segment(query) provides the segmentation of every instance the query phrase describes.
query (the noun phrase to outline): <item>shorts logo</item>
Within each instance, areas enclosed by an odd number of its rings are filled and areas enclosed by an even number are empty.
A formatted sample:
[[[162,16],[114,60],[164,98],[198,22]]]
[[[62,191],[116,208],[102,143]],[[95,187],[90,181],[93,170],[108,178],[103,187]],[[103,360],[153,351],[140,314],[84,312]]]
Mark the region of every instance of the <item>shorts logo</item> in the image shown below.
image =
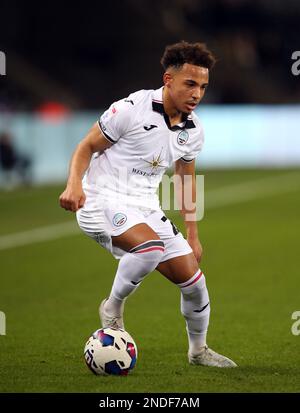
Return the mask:
[[[116,213],[113,218],[113,222],[114,226],[120,227],[121,226],[127,221],[127,216],[125,214],[121,213]]]
[[[178,135],[177,137],[177,141],[179,145],[183,145],[187,143],[189,136],[188,132],[186,130],[182,130]]]

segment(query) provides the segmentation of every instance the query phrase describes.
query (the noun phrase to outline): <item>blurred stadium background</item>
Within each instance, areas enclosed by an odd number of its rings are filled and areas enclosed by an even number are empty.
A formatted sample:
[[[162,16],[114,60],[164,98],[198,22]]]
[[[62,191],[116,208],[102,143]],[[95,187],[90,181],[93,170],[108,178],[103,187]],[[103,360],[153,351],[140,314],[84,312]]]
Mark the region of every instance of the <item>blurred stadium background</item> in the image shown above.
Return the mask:
[[[299,391],[300,338],[291,334],[291,313],[300,309],[298,265],[300,188],[300,77],[292,74],[292,52],[300,50],[299,35],[300,2],[293,0],[210,0],[117,0],[113,2],[91,2],[80,6],[54,2],[32,7],[27,3],[3,0],[0,6],[0,50],[6,54],[6,76],[0,74],[0,158],[11,157],[10,167],[1,160],[0,175],[0,308],[7,316],[7,335],[0,338],[0,391],[120,391],[187,391]],[[178,305],[178,292],[155,272],[129,301],[127,328],[136,339],[141,354],[135,373],[125,383],[109,378],[102,382],[88,375],[81,356],[84,340],[98,325],[97,304],[109,291],[117,262],[78,232],[73,216],[58,208],[58,198],[66,179],[70,157],[76,145],[104,110],[113,102],[136,90],[160,87],[163,72],[159,62],[165,45],[182,40],[205,42],[218,58],[206,96],[197,111],[204,125],[206,137],[204,149],[197,159],[198,172],[205,175],[205,216],[199,227],[205,253],[202,264],[207,275],[213,303],[210,343],[237,361],[241,368],[233,372],[198,370],[186,365],[186,339]],[[169,215],[182,230],[182,224],[172,211]],[[153,304],[161,307],[160,315],[153,311]],[[152,343],[154,330],[159,350]],[[23,347],[20,359],[20,337]],[[152,370],[154,363],[160,371]]]
[[[165,45],[183,39],[190,41],[204,41],[215,53],[219,61],[211,75],[211,83],[204,101],[198,110],[204,124],[207,137],[205,150],[199,159],[199,165],[214,167],[281,166],[299,165],[300,149],[297,143],[300,90],[299,77],[292,75],[292,53],[298,49],[300,5],[296,0],[281,1],[243,0],[200,1],[191,0],[159,1],[119,0],[113,3],[97,4],[86,8],[59,6],[59,13],[52,2],[39,9],[14,1],[2,1],[1,7],[0,50],[6,53],[7,75],[0,77],[0,132],[9,132],[17,151],[31,161],[27,171],[35,184],[64,180],[71,152],[90,126],[113,101],[127,96],[130,92],[143,88],[156,88],[161,85],[162,69],[159,62]]]

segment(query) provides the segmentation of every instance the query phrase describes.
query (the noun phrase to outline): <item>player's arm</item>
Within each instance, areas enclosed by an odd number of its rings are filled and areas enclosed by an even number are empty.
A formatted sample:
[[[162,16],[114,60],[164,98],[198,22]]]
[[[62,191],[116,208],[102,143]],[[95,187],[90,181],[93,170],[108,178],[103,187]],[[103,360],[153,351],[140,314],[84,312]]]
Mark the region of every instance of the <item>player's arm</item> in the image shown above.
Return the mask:
[[[103,135],[97,123],[96,122],[84,138],[77,146],[74,152],[71,160],[68,179],[66,188],[59,198],[60,206],[65,209],[75,212],[84,205],[85,197],[82,186],[82,178],[89,165],[93,153],[105,150],[112,145]]]
[[[180,206],[180,212],[184,221],[186,229],[187,239],[191,247],[198,262],[201,260],[202,248],[198,236],[198,230],[196,218],[196,187],[195,164],[195,160],[189,162],[185,162],[180,159],[175,162],[175,174],[180,178],[176,182],[175,188]],[[177,187],[181,184],[181,188]]]

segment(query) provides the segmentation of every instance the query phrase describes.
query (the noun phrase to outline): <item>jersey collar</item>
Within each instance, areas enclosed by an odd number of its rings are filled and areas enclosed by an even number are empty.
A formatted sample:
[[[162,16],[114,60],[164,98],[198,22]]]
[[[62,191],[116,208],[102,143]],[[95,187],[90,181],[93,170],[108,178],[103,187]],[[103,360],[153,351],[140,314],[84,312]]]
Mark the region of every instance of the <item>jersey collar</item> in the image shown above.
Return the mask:
[[[160,88],[153,91],[152,104],[153,111],[155,111],[162,114],[169,129],[173,131],[178,130],[187,129],[196,127],[192,119],[191,115],[183,114],[183,121],[184,125],[182,126],[177,125],[171,126],[170,123],[169,116],[165,113],[163,103],[163,87]]]

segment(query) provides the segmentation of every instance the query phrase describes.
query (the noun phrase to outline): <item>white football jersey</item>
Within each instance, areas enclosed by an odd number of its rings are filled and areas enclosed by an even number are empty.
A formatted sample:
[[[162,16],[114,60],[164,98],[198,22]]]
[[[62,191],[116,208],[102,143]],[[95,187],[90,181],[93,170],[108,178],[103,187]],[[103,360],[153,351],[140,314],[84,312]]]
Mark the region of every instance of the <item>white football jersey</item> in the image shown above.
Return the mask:
[[[193,113],[185,117],[182,123],[171,127],[169,119],[164,110],[162,94],[163,88],[155,90],[141,90],[131,94],[126,98],[113,103],[103,114],[98,123],[103,134],[113,145],[101,153],[95,154],[85,175],[83,182],[85,187],[93,192],[97,192],[100,199],[114,200],[134,206],[143,207],[155,210],[159,208],[159,202],[157,191],[163,175],[178,159],[188,162],[192,161],[202,149],[204,138],[203,128],[197,116]]]

